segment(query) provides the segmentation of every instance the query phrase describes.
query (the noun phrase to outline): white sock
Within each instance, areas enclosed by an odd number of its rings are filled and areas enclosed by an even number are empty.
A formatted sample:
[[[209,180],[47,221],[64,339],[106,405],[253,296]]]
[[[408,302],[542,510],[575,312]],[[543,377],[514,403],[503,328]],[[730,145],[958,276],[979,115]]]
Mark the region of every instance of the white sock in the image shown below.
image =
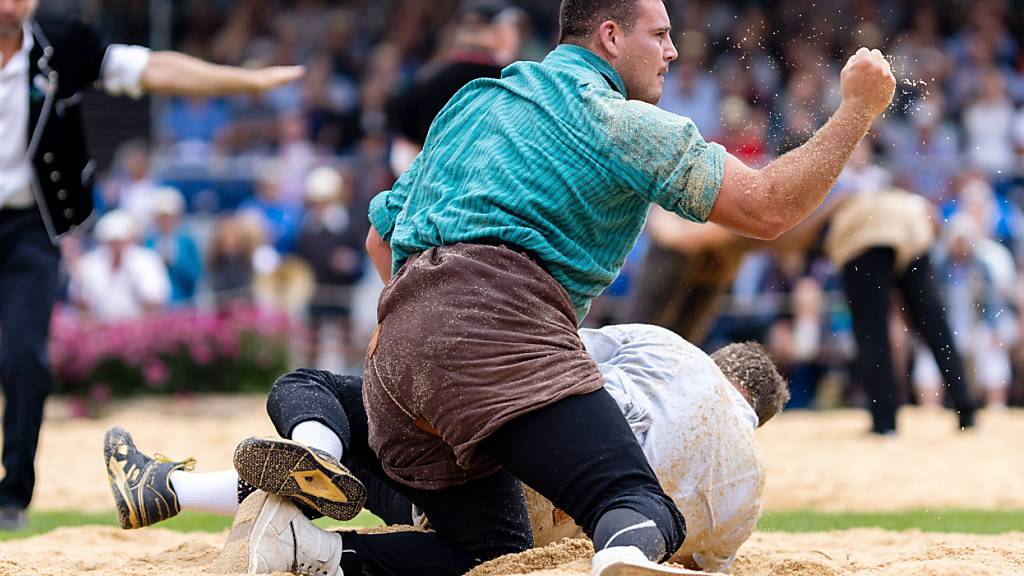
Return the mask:
[[[178,497],[181,510],[207,512],[226,515],[234,515],[238,507],[238,476],[236,470],[228,470],[206,473],[187,472],[182,470],[176,470],[171,473],[169,477],[170,482]]]
[[[330,454],[340,461],[343,454],[343,447],[342,442],[335,432],[320,422],[312,420],[308,420],[300,423],[293,428],[290,439],[310,447],[319,449]]]

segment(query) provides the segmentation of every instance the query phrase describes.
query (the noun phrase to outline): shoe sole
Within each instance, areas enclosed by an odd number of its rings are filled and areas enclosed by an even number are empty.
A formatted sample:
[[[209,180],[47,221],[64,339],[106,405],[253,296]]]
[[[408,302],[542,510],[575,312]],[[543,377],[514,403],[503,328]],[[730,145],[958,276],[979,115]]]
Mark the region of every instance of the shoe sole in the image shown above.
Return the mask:
[[[105,433],[104,440],[104,461],[107,469],[108,481],[114,500],[121,529],[135,529],[143,527],[139,514],[131,505],[126,486],[127,480],[124,470],[114,457],[120,445],[132,446],[130,434],[119,428],[112,428]]]
[[[243,441],[235,451],[234,464],[240,478],[255,487],[266,492],[289,498],[306,505],[322,515],[338,520],[351,520],[362,510],[366,497],[366,489],[358,479],[339,463],[329,461],[321,457],[304,445],[286,439],[268,438],[250,438]]]

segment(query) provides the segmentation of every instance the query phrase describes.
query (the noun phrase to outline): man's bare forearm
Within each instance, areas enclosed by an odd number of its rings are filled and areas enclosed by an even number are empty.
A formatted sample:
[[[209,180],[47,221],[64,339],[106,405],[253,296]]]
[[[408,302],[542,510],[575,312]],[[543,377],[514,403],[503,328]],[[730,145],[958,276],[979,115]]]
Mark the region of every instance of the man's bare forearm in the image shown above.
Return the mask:
[[[824,201],[857,145],[867,132],[874,118],[871,114],[861,109],[844,104],[840,106],[832,118],[803,145],[780,157],[761,170],[761,174],[772,193],[767,196],[766,209],[782,220],[786,231],[809,216]]]
[[[145,91],[160,94],[172,94],[190,96],[207,96],[236,93],[264,91],[294,80],[302,76],[302,67],[275,67],[260,69],[250,69],[212,64],[178,52],[163,51],[152,53],[141,78],[141,86]]]

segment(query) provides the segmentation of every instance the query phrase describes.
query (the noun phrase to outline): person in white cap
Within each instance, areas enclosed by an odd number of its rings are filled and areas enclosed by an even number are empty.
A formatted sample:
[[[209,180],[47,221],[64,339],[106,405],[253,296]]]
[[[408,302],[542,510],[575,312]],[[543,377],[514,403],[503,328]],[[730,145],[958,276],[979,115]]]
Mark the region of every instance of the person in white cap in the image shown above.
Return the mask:
[[[177,306],[188,305],[193,302],[202,271],[202,265],[197,244],[191,233],[181,222],[181,216],[185,208],[185,202],[180,192],[172,187],[162,187],[156,189],[153,194],[154,229],[145,239],[143,243],[144,247],[157,251],[167,269],[171,290],[169,303]]]
[[[95,235],[100,244],[82,257],[76,270],[72,271],[71,294],[77,306],[85,313],[102,322],[110,322],[141,317],[146,312],[162,308],[167,302],[170,295],[170,285],[166,268],[157,252],[137,245],[138,231],[134,218],[125,211],[115,210],[103,216],[96,224]]]

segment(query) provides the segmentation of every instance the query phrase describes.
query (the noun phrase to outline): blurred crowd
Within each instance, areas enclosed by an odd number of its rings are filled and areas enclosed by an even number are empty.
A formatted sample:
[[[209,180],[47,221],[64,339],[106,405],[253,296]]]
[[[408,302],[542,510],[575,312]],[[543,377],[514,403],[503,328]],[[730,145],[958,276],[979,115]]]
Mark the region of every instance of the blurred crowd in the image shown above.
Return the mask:
[[[619,278],[597,305],[588,323],[654,321],[636,306],[638,287],[667,277],[649,258],[651,250],[689,255],[692,287],[653,306],[670,307],[670,298],[695,299],[694,290],[709,285],[701,318],[682,334],[710,348],[741,338],[765,341],[791,377],[795,408],[862,403],[851,317],[837,262],[824,243],[833,211],[845,198],[897,189],[923,199],[934,229],[926,244],[943,304],[976,394],[994,408],[1024,401],[1024,338],[1020,338],[1022,288],[1018,276],[1024,253],[1024,10],[1016,1],[926,2],[872,0],[727,2],[667,0],[680,55],[666,80],[662,108],[692,118],[706,139],[717,141],[749,164],[760,167],[808,139],[839,103],[839,70],[861,44],[884,49],[899,80],[895,103],[840,178],[832,197],[801,236],[771,247],[692,231],[656,216]],[[468,41],[496,64],[543,57],[557,39],[557,1],[511,0],[500,10],[467,15],[457,0],[293,0],[188,0],[173,3],[172,47],[215,62],[240,65],[305,64],[309,73],[302,82],[260,96],[164,100],[156,107],[153,139],[124,142],[96,192],[104,212],[90,237],[65,243],[67,303],[95,321],[114,321],[171,306],[220,307],[236,299],[252,299],[308,319],[315,332],[307,361],[356,371],[373,323],[378,282],[363,253],[369,199],[389,187],[406,162],[398,143],[413,139],[399,106],[416,83]],[[894,298],[890,332],[904,400],[932,405],[941,402],[941,369],[908,327],[900,300]],[[148,43],[149,10],[128,0],[87,0],[82,11],[115,40]]]

